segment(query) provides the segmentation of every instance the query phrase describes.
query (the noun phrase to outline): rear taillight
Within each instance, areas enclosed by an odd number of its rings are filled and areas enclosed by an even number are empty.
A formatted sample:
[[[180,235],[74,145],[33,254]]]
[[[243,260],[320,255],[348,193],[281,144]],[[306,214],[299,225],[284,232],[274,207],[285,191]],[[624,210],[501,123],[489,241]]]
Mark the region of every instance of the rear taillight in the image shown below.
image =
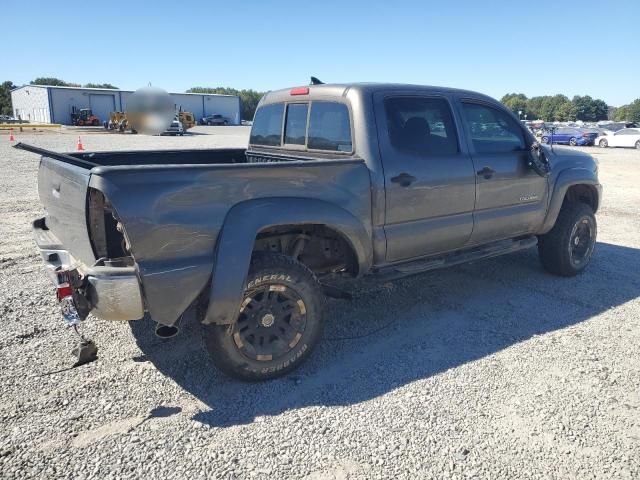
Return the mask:
[[[72,296],[73,292],[71,285],[71,281],[70,276],[68,271],[64,270],[56,271],[57,283],[56,287],[57,293],[57,298],[59,302],[64,298],[68,296]]]
[[[290,95],[308,95],[309,93],[309,88],[307,87],[295,87],[290,90]]]

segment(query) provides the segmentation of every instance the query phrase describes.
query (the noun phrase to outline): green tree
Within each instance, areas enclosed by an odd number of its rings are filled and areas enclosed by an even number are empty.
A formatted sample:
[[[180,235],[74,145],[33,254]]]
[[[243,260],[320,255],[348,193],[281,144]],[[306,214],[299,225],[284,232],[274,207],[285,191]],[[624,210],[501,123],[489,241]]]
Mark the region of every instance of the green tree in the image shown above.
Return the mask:
[[[530,112],[528,112],[528,101],[527,96],[523,94],[509,93],[502,97],[501,102],[518,116],[518,112],[522,112],[522,118],[524,118],[524,115],[530,116]]]
[[[528,118],[532,120],[537,119],[542,119],[541,112],[542,108],[542,104],[545,97],[538,96],[530,98],[527,102],[527,106]]]
[[[112,89],[117,89],[119,88],[109,83],[88,83],[82,86],[85,88],[93,88]]]
[[[576,113],[575,108],[572,102],[567,101],[561,104],[557,109],[555,113],[555,119],[559,121],[576,121]]]
[[[67,82],[57,78],[53,77],[38,77],[30,82],[31,85],[40,85],[61,86],[65,86],[80,87],[80,84]]]
[[[574,96],[572,102],[575,109],[577,119],[585,121],[598,121],[607,119],[608,113],[608,107],[606,103],[599,99],[594,99],[587,95],[585,96]]]
[[[621,121],[640,122],[640,97],[631,103],[617,108],[614,115],[614,120]]]
[[[227,95],[236,95],[240,97],[242,106],[241,116],[243,120],[252,120],[258,103],[264,94],[263,92],[259,92],[251,89],[247,90],[238,90],[233,88],[223,87],[192,87],[185,92],[188,93],[222,94]]]
[[[5,115],[12,115],[13,113],[10,91],[16,87],[11,81],[4,81],[0,86],[0,114]]]

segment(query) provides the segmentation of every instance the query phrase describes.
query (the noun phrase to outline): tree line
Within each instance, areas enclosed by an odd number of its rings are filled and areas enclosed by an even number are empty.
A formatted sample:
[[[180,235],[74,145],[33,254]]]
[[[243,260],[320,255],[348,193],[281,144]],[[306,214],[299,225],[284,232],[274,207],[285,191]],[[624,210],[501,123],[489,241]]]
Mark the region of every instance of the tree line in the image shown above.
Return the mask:
[[[595,99],[589,96],[575,96],[571,99],[561,94],[550,96],[538,96],[529,98],[521,93],[510,93],[502,97],[501,102],[517,114],[521,111],[521,117],[530,120],[541,119],[547,121],[572,121],[579,120],[592,122],[610,119],[620,121],[626,120],[640,122],[640,97],[629,104],[617,108],[609,107],[602,99]],[[227,87],[191,87],[185,93],[202,93],[236,95],[240,97],[242,106],[241,118],[245,120],[252,120],[258,103],[264,93],[251,89],[240,90]],[[69,82],[53,77],[39,77],[29,83],[35,85],[71,86],[75,87],[117,89],[117,87],[109,83],[87,83],[83,85],[77,83]],[[5,81],[0,86],[0,114],[11,115],[12,111],[10,91],[17,87],[10,81]]]
[[[560,94],[549,96],[538,96],[530,98],[521,93],[510,93],[502,97],[501,102],[515,113],[529,120],[560,121],[574,121],[578,120],[594,122],[609,119],[609,106],[602,100],[593,98],[587,95],[583,96],[576,95],[570,100],[567,96]]]
[[[244,120],[252,120],[259,101],[261,99],[265,92],[260,92],[250,89],[238,90],[234,88],[224,87],[193,87],[185,91],[188,93],[215,94],[235,95],[240,97],[241,101],[241,118]]]
[[[613,109],[613,119],[617,121],[623,121],[640,122],[640,97],[629,104],[624,105]]]

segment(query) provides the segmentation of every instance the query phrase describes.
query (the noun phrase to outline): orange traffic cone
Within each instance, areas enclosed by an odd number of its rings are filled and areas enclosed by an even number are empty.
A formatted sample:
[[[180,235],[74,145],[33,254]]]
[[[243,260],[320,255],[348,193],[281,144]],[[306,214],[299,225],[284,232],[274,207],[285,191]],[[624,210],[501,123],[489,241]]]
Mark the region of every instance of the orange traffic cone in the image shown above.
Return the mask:
[[[83,151],[85,150],[82,142],[80,136],[78,136],[77,147],[77,151]]]
[[[11,127],[10,131],[9,140],[10,142],[14,142],[15,140],[14,133],[13,135],[13,130]]]

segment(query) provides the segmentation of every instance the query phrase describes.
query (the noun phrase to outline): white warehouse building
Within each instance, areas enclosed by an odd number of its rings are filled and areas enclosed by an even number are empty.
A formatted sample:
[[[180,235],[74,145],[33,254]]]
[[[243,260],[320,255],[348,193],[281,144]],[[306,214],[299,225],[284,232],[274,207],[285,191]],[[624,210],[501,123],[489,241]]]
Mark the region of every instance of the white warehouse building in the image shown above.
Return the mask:
[[[88,108],[103,122],[109,119],[109,113],[116,111],[126,111],[126,102],[133,91],[91,88],[28,85],[11,90],[11,95],[14,117],[34,123],[54,123],[71,125],[71,111]],[[198,122],[203,116],[218,114],[222,115],[230,125],[238,125],[241,121],[241,101],[239,96],[214,94],[186,93],[170,93],[176,109],[193,113]]]

